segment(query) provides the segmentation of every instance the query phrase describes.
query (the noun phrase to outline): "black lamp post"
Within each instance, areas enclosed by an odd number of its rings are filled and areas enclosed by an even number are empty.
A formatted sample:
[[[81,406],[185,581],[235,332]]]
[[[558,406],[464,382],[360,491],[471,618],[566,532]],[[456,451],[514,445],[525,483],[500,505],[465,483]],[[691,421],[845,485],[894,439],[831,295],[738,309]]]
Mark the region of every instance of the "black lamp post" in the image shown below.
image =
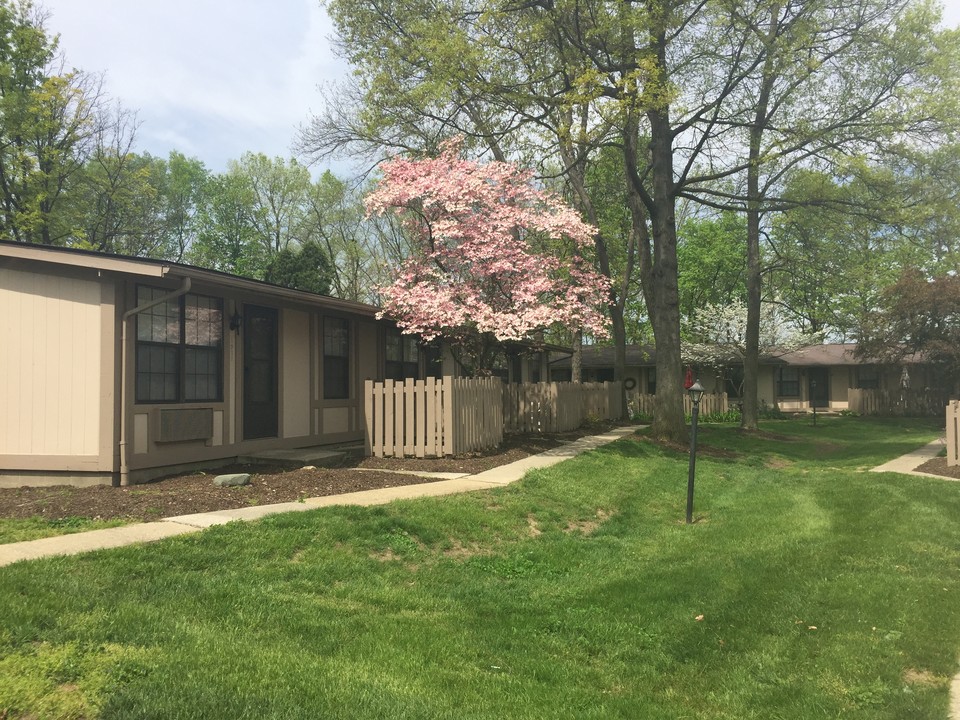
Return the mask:
[[[811,379],[810,384],[810,399],[812,407],[813,413],[813,425],[816,426],[817,424],[817,403],[816,392],[817,384],[816,380]]]
[[[686,524],[692,523],[696,453],[698,419],[700,402],[705,391],[698,378],[695,383],[688,389],[692,402],[691,427],[691,441],[688,480],[686,515]]]

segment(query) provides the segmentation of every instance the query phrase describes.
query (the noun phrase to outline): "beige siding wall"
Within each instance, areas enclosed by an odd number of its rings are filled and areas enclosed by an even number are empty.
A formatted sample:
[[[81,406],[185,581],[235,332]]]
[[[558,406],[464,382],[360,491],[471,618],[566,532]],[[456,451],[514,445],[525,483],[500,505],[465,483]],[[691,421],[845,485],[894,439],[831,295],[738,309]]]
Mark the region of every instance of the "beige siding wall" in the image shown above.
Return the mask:
[[[47,455],[98,456],[100,452],[101,362],[101,285],[97,282],[4,269],[0,269],[0,409],[0,455]]]
[[[285,309],[282,313],[280,372],[282,399],[281,406],[282,416],[281,435],[286,438],[306,436],[310,434],[310,329],[310,318],[309,313]]]

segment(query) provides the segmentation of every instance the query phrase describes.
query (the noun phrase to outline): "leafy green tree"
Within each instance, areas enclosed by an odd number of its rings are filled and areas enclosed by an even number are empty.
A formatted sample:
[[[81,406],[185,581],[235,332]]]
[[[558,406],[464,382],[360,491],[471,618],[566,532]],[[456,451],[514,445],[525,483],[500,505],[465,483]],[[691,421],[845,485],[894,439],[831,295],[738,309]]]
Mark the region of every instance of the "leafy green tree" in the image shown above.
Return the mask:
[[[196,238],[186,254],[187,261],[193,264],[237,275],[259,279],[263,278],[269,254],[249,219],[255,200],[249,177],[236,171],[211,176],[204,184],[203,198],[198,207],[196,219]]]
[[[264,154],[247,152],[237,161],[230,161],[228,173],[243,176],[250,190],[252,202],[248,209],[247,221],[267,254],[275,253],[285,248],[292,242],[296,244],[303,241],[305,206],[311,182],[308,170],[295,160],[286,161],[281,158],[269,158]]]
[[[883,212],[879,214],[887,234],[896,236],[904,250],[902,264],[912,266],[931,276],[960,273],[960,144],[955,142],[937,147],[922,147],[917,150],[900,148],[896,155],[887,154],[880,165],[871,166],[861,182],[879,197]],[[845,183],[843,177],[836,182]]]
[[[646,309],[635,272],[638,247],[622,176],[622,160],[616,147],[599,147],[595,153],[587,153],[583,147],[561,141],[562,155],[565,162],[571,163],[578,169],[568,174],[568,183],[572,188],[576,204],[600,231],[594,237],[598,268],[611,282],[608,311],[611,318],[614,349],[615,379],[623,380],[626,361],[626,344],[629,340],[640,341],[635,330],[631,334],[630,317],[646,316]],[[576,367],[579,361],[580,340],[574,344],[574,357],[573,378],[578,381],[580,375]],[[622,407],[627,408],[625,395]],[[582,114],[588,108],[580,108]]]
[[[96,136],[101,98],[98,80],[77,70],[65,70],[57,55],[57,39],[46,32],[43,14],[28,0],[4,0],[0,5],[0,238],[57,245],[65,242],[71,230],[66,224],[57,222],[55,214],[70,180],[83,166]]]
[[[855,0],[841,5],[825,0],[796,3],[771,0],[758,4],[760,12],[752,16],[735,9],[729,14],[732,24],[755,32],[747,38],[746,53],[758,59],[754,70],[741,85],[726,122],[744,146],[740,161],[746,174],[744,191],[732,192],[701,188],[710,202],[721,206],[745,209],[747,222],[747,303],[749,314],[742,427],[757,428],[760,314],[763,274],[761,232],[765,216],[782,206],[783,179],[793,168],[817,162],[830,164],[868,148],[880,153],[894,141],[912,138],[928,144],[951,121],[949,112],[930,112],[937,94],[957,88],[958,34],[937,32],[938,13],[930,4],[903,0]],[[943,54],[955,58],[952,69],[940,59]]]
[[[894,284],[906,269],[915,268],[933,277],[956,271],[957,251],[954,232],[958,217],[954,203],[960,188],[960,173],[947,148],[882,165],[857,159],[849,163],[844,174],[806,171],[795,173],[782,197],[795,204],[775,217],[768,236],[770,285],[797,325],[844,339],[859,339],[864,333],[865,324],[880,302],[883,289]]]
[[[275,253],[268,262],[264,278],[268,282],[290,288],[328,295],[334,275],[334,270],[326,253],[317,243],[309,242],[298,249],[288,246]]]
[[[311,186],[307,195],[304,222],[304,237],[319,244],[324,248],[333,272],[331,291],[337,297],[357,301],[373,300],[376,285],[385,285],[389,279],[385,277],[377,277],[376,251],[373,245],[374,235],[374,219],[368,219],[360,197],[347,183],[328,170]]]
[[[881,295],[878,309],[869,316],[857,352],[860,357],[898,364],[920,353],[924,361],[938,365],[955,390],[957,377],[960,372],[960,325],[956,322],[960,314],[960,276],[946,275],[929,278],[914,268],[905,270],[897,282],[885,288]]]
[[[932,32],[933,16],[922,9],[906,14],[907,0],[858,0],[840,5],[824,0],[796,3],[763,0],[753,3],[674,0],[613,4],[592,0],[562,0],[502,5],[401,0],[386,5],[334,0],[329,5],[346,56],[361,72],[305,135],[304,144],[322,154],[356,146],[361,153],[383,145],[430,152],[446,134],[463,134],[498,159],[537,157],[544,176],[556,167],[585,219],[599,226],[598,198],[585,180],[604,148],[615,148],[630,227],[624,243],[628,280],[633,252],[657,349],[658,391],[654,435],[681,440],[686,433],[682,409],[676,204],[683,199],[748,213],[748,300],[757,308],[761,292],[759,240],[763,214],[771,209],[781,177],[793,165],[815,162],[837,149],[852,149],[911,118],[919,90],[943,45]],[[602,272],[612,278],[609,243],[602,230],[596,237],[596,260]],[[622,295],[610,306],[616,347],[622,347],[626,332],[618,316]],[[748,397],[746,416],[755,415]]]
[[[108,132],[98,134],[93,151],[82,168],[72,179],[65,197],[61,215],[70,228],[68,241],[70,245],[98,251],[137,256],[168,257],[170,249],[165,246],[160,220],[161,197],[160,190],[165,172],[162,160],[146,155],[139,155],[133,151],[134,137],[131,117],[119,109]]]
[[[746,297],[746,224],[741,214],[726,211],[715,217],[695,217],[685,220],[679,227],[678,249],[680,313],[684,321],[689,322],[698,310],[708,305],[726,305],[738,302],[743,303]]]
[[[165,165],[166,172],[160,192],[163,206],[163,229],[166,236],[165,243],[171,250],[171,258],[179,262],[183,260],[198,231],[198,220],[200,208],[204,198],[206,184],[209,178],[209,173],[201,160],[194,158],[189,158],[177,151],[171,151]]]

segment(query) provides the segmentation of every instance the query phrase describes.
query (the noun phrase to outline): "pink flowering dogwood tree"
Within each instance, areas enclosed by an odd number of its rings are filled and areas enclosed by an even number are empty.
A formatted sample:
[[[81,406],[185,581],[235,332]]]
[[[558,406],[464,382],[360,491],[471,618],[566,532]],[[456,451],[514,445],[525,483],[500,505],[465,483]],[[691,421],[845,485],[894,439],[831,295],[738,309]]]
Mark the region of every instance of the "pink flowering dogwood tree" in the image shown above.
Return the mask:
[[[440,337],[448,341],[464,368],[471,374],[485,374],[503,342],[534,339],[547,328],[562,326],[604,338],[607,333],[603,307],[608,297],[609,281],[593,270],[582,254],[593,246],[593,229],[557,197],[533,186],[532,174],[502,161],[481,163],[462,158],[460,141],[447,141],[436,158],[413,160],[399,157],[381,164],[383,177],[376,190],[365,199],[368,212],[376,215],[392,211],[402,216],[412,237],[417,241],[418,251],[400,266],[391,285],[379,288],[383,301],[381,316],[392,317],[405,332],[420,334],[427,342]],[[536,245],[567,249],[567,258],[534,250]]]

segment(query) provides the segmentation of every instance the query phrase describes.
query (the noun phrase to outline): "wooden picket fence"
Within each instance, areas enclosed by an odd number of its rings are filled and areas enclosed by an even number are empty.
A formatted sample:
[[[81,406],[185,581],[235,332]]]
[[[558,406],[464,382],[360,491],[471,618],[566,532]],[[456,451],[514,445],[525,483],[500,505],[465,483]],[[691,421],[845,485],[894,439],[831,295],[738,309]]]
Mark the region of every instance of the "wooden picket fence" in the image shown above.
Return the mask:
[[[503,404],[504,432],[517,432],[553,433],[571,431],[581,426],[588,418],[603,419],[621,418],[621,399],[620,384],[611,382],[593,383],[556,382],[552,383],[528,383],[503,385]]]
[[[953,466],[960,465],[960,401],[956,400],[951,400],[946,406],[946,430],[947,466]]]
[[[587,418],[612,419],[621,417],[620,383],[549,383],[504,385],[498,378],[460,379],[446,377],[442,379],[365,382],[365,449],[368,456],[386,457],[442,457],[493,448],[501,443],[505,432],[561,432],[578,428]]]
[[[848,393],[848,409],[862,415],[895,416],[939,416],[947,402],[947,398],[942,392],[923,389],[915,389],[907,388],[890,390],[882,389],[861,389],[849,388]]]
[[[718,413],[726,413],[729,408],[728,397],[726,393],[708,394],[704,393],[700,403],[699,410],[700,416]],[[655,395],[650,394],[630,393],[628,397],[628,408],[632,411],[652,418],[655,413]],[[692,401],[687,392],[683,394],[684,412],[688,415],[692,414]]]
[[[460,379],[445,377],[438,379],[375,382],[369,379],[365,383],[365,448],[367,456],[388,457],[438,457],[476,451],[497,446],[503,441],[502,381],[496,378],[476,379]]]

